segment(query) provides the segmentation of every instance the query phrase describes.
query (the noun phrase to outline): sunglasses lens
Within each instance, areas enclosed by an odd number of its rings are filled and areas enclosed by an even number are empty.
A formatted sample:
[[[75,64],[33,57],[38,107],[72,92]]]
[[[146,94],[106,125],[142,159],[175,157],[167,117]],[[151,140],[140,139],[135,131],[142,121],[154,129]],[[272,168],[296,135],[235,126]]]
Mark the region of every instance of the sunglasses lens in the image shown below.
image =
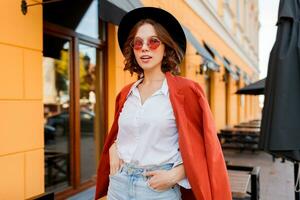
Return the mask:
[[[149,48],[153,50],[159,47],[160,43],[160,41],[156,38],[150,38],[148,42],[148,44]]]
[[[154,37],[150,38],[149,38],[147,42],[148,47],[152,50],[153,50],[157,49],[160,45],[161,43],[159,39]],[[137,38],[133,40],[131,44],[130,44],[133,49],[136,50],[141,50],[143,47],[144,41],[142,39],[138,38]]]
[[[136,50],[140,50],[142,48],[143,44],[143,40],[139,39],[135,39],[133,42],[133,43],[132,47]]]

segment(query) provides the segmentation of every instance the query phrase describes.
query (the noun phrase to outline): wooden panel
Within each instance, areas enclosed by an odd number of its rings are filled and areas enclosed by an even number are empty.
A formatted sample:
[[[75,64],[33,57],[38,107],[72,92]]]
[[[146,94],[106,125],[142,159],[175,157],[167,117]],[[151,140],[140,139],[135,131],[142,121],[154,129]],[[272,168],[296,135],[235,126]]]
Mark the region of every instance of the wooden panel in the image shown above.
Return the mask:
[[[251,175],[247,172],[242,171],[238,171],[228,170],[229,179],[231,187],[231,190],[233,194],[233,197],[236,197],[241,198],[246,196],[249,183]]]
[[[16,152],[26,151],[30,149],[43,148],[44,144],[43,135],[43,107],[42,102],[36,101],[0,101],[0,131],[1,135],[0,146],[0,155]]]
[[[30,7],[27,14],[23,15],[20,8],[21,4],[21,0],[11,0],[7,1],[1,1],[0,24],[1,29],[0,34],[0,43],[11,44],[23,47],[34,49],[42,50],[42,7],[41,5]],[[29,5],[35,1],[29,0],[28,3]]]
[[[45,150],[41,149],[40,150],[30,151],[25,153],[25,198],[29,198],[43,193],[44,191],[44,151]]]
[[[24,37],[23,42],[23,46],[25,47],[34,49],[42,51],[43,45],[42,47],[43,42],[42,40],[43,34],[43,28],[42,23],[43,25],[42,6],[38,5],[36,6],[29,7],[28,12],[24,18],[23,27],[23,35]],[[36,4],[36,1],[28,1],[28,3],[32,3],[35,2]],[[20,2],[21,1],[15,0],[16,1]],[[18,7],[19,9],[19,4]]]
[[[21,153],[19,154],[4,156],[0,157],[0,175],[1,179],[0,184],[0,194],[1,200],[19,200],[24,199],[24,155],[25,154]]]
[[[22,13],[20,8],[21,2],[22,1],[16,0],[12,0],[8,1],[1,1],[0,24],[1,29],[0,34],[0,42],[2,42],[17,45],[22,46],[24,37],[23,32],[24,23],[25,17]]]
[[[2,45],[0,43],[0,99],[19,99],[23,97],[23,60],[22,49],[6,45]],[[0,32],[2,32],[2,28],[1,30]]]
[[[24,86],[25,92],[25,98],[28,99],[42,99],[43,90],[42,85],[43,87],[42,63],[42,54],[41,52],[28,50],[24,50],[24,80],[25,88]]]

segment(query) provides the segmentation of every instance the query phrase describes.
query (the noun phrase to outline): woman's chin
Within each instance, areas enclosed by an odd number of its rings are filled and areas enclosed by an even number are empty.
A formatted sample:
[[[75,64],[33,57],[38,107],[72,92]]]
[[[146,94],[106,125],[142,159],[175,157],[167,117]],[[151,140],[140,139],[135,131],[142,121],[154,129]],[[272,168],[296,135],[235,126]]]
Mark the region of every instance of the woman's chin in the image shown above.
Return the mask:
[[[152,65],[147,65],[143,64],[145,65],[141,65],[141,67],[144,71],[148,71],[153,69],[156,67]]]
[[[140,66],[144,71],[148,71],[152,70],[158,66],[159,65],[155,65],[152,63],[148,63],[144,64],[146,63],[141,63]]]

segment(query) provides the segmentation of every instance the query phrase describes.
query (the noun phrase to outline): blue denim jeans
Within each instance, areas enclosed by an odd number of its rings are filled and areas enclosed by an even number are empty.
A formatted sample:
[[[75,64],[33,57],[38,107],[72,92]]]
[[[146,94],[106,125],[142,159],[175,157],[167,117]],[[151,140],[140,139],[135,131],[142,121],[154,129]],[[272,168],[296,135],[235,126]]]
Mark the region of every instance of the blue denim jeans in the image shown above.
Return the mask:
[[[158,191],[152,188],[148,184],[148,178],[144,175],[147,171],[160,170],[170,170],[174,164],[166,164],[159,166],[146,167],[144,168],[137,167],[132,164],[128,163],[124,163],[116,174],[110,175],[109,179],[109,183],[107,199],[110,200],[181,200],[181,196],[180,189],[179,185],[177,184],[173,187],[163,191]]]

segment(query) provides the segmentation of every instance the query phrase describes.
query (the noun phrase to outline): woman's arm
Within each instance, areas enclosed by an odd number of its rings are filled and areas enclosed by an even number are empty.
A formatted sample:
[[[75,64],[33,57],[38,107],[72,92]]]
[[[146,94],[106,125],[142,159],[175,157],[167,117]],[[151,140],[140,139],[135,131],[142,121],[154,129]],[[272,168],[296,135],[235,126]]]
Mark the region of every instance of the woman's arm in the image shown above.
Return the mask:
[[[110,175],[114,175],[118,171],[120,166],[123,164],[123,160],[120,159],[118,154],[116,142],[114,142],[111,146],[109,150],[110,164]]]
[[[185,174],[184,165],[182,164],[179,165],[173,168],[169,171],[170,177],[174,180],[175,184],[174,185],[185,178],[186,177]]]

